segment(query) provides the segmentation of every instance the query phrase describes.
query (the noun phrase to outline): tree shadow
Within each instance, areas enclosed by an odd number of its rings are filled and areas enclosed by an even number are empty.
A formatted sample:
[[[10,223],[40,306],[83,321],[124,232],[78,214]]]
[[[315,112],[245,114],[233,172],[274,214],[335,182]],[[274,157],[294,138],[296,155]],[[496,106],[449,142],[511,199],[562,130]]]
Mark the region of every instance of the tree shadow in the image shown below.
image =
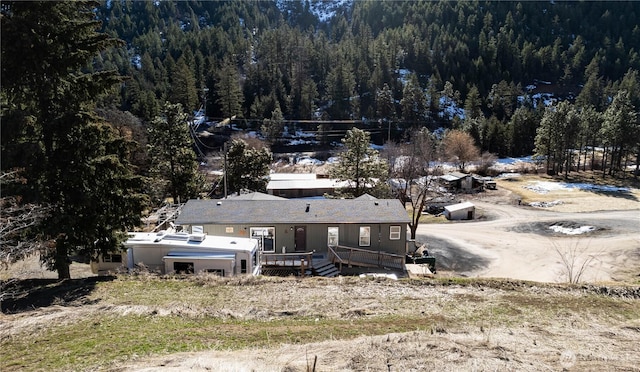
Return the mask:
[[[94,303],[97,300],[89,300],[88,295],[94,290],[97,283],[114,280],[116,277],[108,276],[97,276],[88,278],[63,280],[51,279],[36,279],[14,280],[2,281],[0,284],[0,292],[3,298],[0,304],[0,309],[4,314],[16,313],[38,309],[54,305],[82,305]]]
[[[585,190],[601,196],[605,196],[609,197],[620,198],[629,200],[634,201],[638,201],[638,198],[629,190],[626,191],[622,190],[614,191],[610,191],[594,189],[595,190]]]
[[[440,271],[452,271],[461,275],[465,275],[471,272],[487,268],[492,260],[485,257],[474,254],[459,245],[443,239],[439,239],[424,235],[418,235],[416,238],[417,245],[421,244],[420,242],[427,242],[427,248],[430,255],[436,257],[436,268]]]

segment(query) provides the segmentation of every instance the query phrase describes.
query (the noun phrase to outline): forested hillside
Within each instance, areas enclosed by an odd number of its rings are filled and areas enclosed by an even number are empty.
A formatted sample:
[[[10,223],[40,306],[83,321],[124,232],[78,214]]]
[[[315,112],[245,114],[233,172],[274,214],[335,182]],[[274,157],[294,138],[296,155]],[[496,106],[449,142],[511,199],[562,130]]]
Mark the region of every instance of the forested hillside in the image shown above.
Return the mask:
[[[390,120],[399,125],[393,136],[399,137],[403,128],[416,125],[432,129],[454,127],[469,130],[483,150],[504,155],[532,154],[536,128],[543,114],[539,103],[549,98],[546,93],[603,111],[621,86],[638,87],[640,31],[640,2],[613,2],[355,1],[351,2],[267,1],[158,1],[154,2],[106,1],[96,13],[104,23],[104,31],[127,42],[125,46],[103,54],[97,68],[117,67],[121,74],[131,77],[122,90],[120,106],[147,121],[156,116],[164,100],[180,103],[191,111],[201,106],[206,88],[207,115],[222,118],[234,116],[261,122],[279,108],[285,120],[354,119],[372,123]],[[640,90],[629,88],[632,103],[638,108]]]

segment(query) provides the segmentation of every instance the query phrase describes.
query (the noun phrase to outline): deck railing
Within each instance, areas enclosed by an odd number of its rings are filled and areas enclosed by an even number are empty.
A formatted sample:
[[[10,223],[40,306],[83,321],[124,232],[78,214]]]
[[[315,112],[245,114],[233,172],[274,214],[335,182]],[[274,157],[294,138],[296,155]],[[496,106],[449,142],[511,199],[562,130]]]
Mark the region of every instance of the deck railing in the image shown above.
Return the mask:
[[[402,270],[405,271],[405,257],[400,255],[385,252],[368,250],[344,246],[328,246],[329,259],[333,264],[338,264],[341,270],[344,264],[348,267],[357,266],[371,267],[390,268]]]
[[[298,253],[262,253],[261,258],[261,264],[264,266],[295,267],[299,267],[302,276],[304,276],[307,269],[312,266],[313,252],[302,252]]]

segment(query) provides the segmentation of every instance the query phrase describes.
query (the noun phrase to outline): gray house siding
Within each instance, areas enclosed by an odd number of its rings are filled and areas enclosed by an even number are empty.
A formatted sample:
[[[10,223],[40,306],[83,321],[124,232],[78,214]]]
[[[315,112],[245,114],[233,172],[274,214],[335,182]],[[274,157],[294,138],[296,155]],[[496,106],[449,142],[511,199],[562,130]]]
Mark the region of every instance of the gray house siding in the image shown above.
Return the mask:
[[[293,224],[261,225],[229,224],[222,225],[210,224],[196,226],[203,226],[203,232],[209,235],[223,236],[250,237],[251,228],[264,227],[273,227],[275,231],[275,238],[273,246],[276,253],[289,252],[295,252],[295,226],[304,226],[306,230],[306,251],[314,251],[318,253],[328,253],[328,227],[339,227],[339,236],[338,241],[339,245],[398,254],[402,255],[406,253],[406,225],[400,223],[392,224]],[[369,226],[371,231],[369,246],[360,246],[360,228]],[[390,232],[391,226],[400,226],[401,236],[399,240],[390,240]],[[186,225],[182,227],[191,232],[191,226]]]
[[[176,221],[177,225],[190,232],[194,226],[202,227],[202,232],[212,235],[247,237],[251,237],[252,228],[262,227],[273,228],[274,238],[272,245],[276,253],[281,253],[284,246],[286,252],[296,252],[296,228],[301,226],[306,232],[306,240],[299,242],[306,247],[298,247],[298,251],[313,251],[325,254],[328,250],[328,227],[339,227],[339,245],[398,254],[406,254],[406,227],[409,221],[406,211],[400,202],[395,199],[306,200],[294,199],[289,200],[226,200],[222,201],[204,200],[190,200],[185,206]],[[360,227],[370,227],[369,245],[360,245]],[[390,239],[390,226],[397,226],[396,237],[395,241]]]

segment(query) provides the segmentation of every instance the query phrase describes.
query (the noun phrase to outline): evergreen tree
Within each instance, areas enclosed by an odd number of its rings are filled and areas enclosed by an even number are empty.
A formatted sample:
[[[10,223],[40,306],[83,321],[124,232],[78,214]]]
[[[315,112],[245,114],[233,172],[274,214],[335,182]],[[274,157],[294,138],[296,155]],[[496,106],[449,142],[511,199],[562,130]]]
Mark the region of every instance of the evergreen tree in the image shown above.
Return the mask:
[[[425,115],[427,107],[427,103],[425,94],[419,84],[418,78],[415,74],[411,74],[403,90],[403,96],[400,102],[402,117],[405,122],[409,124],[420,125],[424,122]]]
[[[564,171],[566,178],[573,164],[573,150],[578,138],[580,119],[578,111],[569,102],[562,102],[557,105],[547,108],[541,121],[536,133],[535,144],[535,154],[546,158],[546,164],[547,172],[551,174],[558,174]]]
[[[198,170],[198,164],[190,132],[191,130],[188,115],[184,112],[181,104],[172,104],[167,102],[164,107],[162,115],[155,118],[149,123],[149,152],[152,164],[152,172],[157,189],[156,202],[161,202],[168,193],[173,199],[174,203],[185,202],[189,199],[197,197],[203,189],[204,181],[203,177]]]
[[[395,104],[392,91],[387,83],[385,83],[382,89],[378,89],[376,93],[376,112],[378,117],[383,119],[390,120],[395,118]]]
[[[221,115],[225,118],[229,118],[233,116],[241,116],[243,99],[239,76],[236,68],[232,63],[230,59],[226,59],[221,69],[217,72],[216,76],[215,95],[217,96],[216,103],[218,104]]]
[[[629,151],[637,147],[640,141],[640,125],[635,107],[630,103],[630,94],[625,91],[620,91],[614,98],[611,104],[603,114],[604,121],[600,132],[605,149],[603,164],[603,175],[609,163],[608,174],[613,175],[618,171],[623,170],[623,162]]]
[[[340,160],[330,171],[331,177],[340,181],[344,181],[348,182],[349,186],[345,191],[350,196],[357,197],[367,192],[367,188],[373,188],[378,182],[383,182],[387,173],[387,165],[385,161],[379,157],[378,152],[370,147],[370,134],[357,128],[347,131],[346,137],[341,140],[344,146],[344,150],[340,155]]]
[[[3,116],[3,168],[25,167],[29,190],[18,190],[25,201],[34,201],[51,206],[51,213],[37,229],[48,248],[40,257],[48,267],[56,270],[60,279],[70,278],[70,254],[94,255],[117,249],[125,231],[139,224],[145,200],[140,192],[142,185],[141,179],[133,175],[127,162],[129,146],[109,125],[98,118],[94,111],[95,101],[99,94],[109,91],[120,79],[114,71],[86,72],[85,68],[102,50],[119,45],[117,40],[96,31],[100,24],[95,19],[94,2],[2,2],[2,97],[7,100]]]
[[[194,75],[184,58],[180,57],[174,66],[170,74],[171,89],[170,92],[170,101],[173,103],[180,103],[185,110],[190,113],[198,106],[199,102]]]
[[[272,160],[272,155],[266,147],[258,148],[254,147],[250,147],[246,141],[240,138],[234,138],[228,147],[226,167],[225,171],[229,193],[240,193],[245,190],[260,192],[266,192],[267,180],[269,172],[269,166]]]
[[[269,142],[274,143],[279,139],[282,134],[284,127],[284,119],[279,105],[276,100],[276,108],[272,112],[270,119],[265,119],[261,128],[262,134]]]
[[[355,88],[355,77],[349,62],[344,57],[340,57],[331,70],[327,78],[327,97],[330,101],[330,105],[328,111],[330,118],[336,120],[351,119],[353,115]]]

